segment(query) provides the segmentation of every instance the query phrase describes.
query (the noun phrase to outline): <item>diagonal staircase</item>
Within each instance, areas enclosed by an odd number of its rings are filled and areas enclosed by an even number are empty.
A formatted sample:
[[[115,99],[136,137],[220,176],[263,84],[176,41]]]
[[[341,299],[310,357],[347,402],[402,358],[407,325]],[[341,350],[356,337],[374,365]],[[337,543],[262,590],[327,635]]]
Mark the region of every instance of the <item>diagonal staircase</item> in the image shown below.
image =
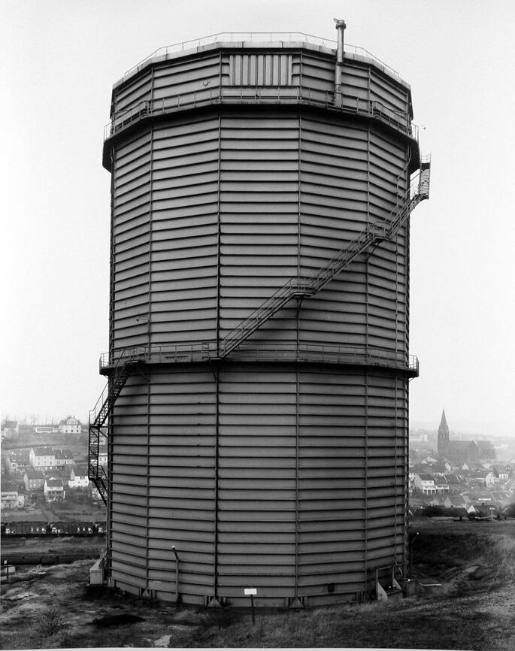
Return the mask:
[[[385,224],[368,224],[346,248],[341,250],[313,277],[299,277],[291,278],[221,340],[219,350],[215,358],[221,359],[225,358],[267,322],[292,299],[312,296],[318,293],[346,268],[361,254],[369,255],[382,241],[393,239],[400,229],[407,221],[410,214],[421,201],[429,198],[430,176],[430,160],[422,162],[415,191],[412,196],[393,209],[390,221]],[[145,350],[128,348],[121,351],[112,369],[109,381],[90,413],[89,423],[88,474],[106,505],[108,500],[108,475],[100,460],[100,450],[102,438],[107,439],[108,431],[107,422],[113,407],[134,367],[145,362]]]
[[[226,357],[276,314],[283,307],[294,298],[311,296],[319,292],[347,267],[359,255],[370,251],[382,241],[392,239],[406,222],[410,214],[419,203],[429,197],[430,175],[430,160],[422,162],[418,178],[418,183],[414,194],[392,213],[393,217],[387,225],[370,224],[344,249],[340,250],[325,267],[321,268],[314,278],[291,278],[260,306],[245,319],[238,324],[220,343],[220,358]]]
[[[100,463],[100,450],[102,437],[107,438],[107,419],[130,374],[132,368],[135,363],[140,363],[135,354],[124,350],[117,359],[110,379],[89,415],[88,466],[88,476],[97,489],[103,501],[107,506],[108,482],[106,470]]]

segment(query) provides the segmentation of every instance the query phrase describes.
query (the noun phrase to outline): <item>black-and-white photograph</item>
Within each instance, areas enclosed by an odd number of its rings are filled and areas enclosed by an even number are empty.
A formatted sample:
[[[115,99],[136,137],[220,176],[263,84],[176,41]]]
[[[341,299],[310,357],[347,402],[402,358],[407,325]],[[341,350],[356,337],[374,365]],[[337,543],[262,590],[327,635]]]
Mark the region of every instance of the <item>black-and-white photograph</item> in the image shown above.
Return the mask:
[[[515,3],[503,0],[0,0],[3,215],[1,343],[1,649],[112,648],[309,648],[507,651],[515,648],[515,164]]]

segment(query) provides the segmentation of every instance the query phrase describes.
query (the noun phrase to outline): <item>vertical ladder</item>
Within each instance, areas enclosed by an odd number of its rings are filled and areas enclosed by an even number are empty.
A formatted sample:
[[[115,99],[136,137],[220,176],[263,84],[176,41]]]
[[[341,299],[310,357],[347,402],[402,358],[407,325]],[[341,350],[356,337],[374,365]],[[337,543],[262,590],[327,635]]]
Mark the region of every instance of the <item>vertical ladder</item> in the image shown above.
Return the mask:
[[[330,261],[326,266],[320,269],[314,278],[291,278],[245,319],[240,322],[220,343],[220,357],[225,358],[242,343],[274,316],[279,310],[295,297],[311,296],[319,292],[346,268],[350,265],[352,261],[362,253],[370,252],[382,241],[392,239],[406,222],[410,214],[421,201],[429,198],[430,174],[430,159],[422,161],[419,173],[417,187],[413,197],[407,199],[398,209],[394,210],[392,219],[386,224],[370,224],[368,228],[362,231],[345,249],[341,249]]]

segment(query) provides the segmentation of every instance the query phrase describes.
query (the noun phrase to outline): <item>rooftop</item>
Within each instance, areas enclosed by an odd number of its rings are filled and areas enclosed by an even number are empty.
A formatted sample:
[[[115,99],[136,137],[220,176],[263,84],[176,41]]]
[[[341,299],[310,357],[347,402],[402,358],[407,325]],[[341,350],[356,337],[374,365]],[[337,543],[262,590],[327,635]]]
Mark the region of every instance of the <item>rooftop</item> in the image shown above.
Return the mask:
[[[27,469],[25,474],[26,474],[28,479],[43,479],[44,477],[43,473],[39,471],[30,468],[28,469]]]
[[[88,469],[86,465],[73,465],[71,469],[75,474],[76,476],[80,476],[80,477],[89,475],[88,474]]]
[[[220,47],[246,48],[273,47],[287,48],[301,46],[333,54],[336,50],[336,41],[301,32],[222,32],[161,47],[142,59],[139,63],[127,70],[121,79],[115,83],[115,87],[124,82],[152,63],[176,58],[203,51]],[[404,85],[409,86],[400,76],[398,72],[363,47],[345,43],[344,52],[346,57],[369,62]]]
[[[11,481],[7,480],[2,480],[1,485],[1,491],[4,492],[17,492],[18,490],[16,482]]]
[[[34,451],[35,455],[40,456],[53,456],[54,454],[54,450],[49,446],[42,446],[44,447],[39,447],[34,449]]]
[[[46,484],[48,487],[57,488],[63,488],[63,483],[61,479],[51,478],[46,480]]]

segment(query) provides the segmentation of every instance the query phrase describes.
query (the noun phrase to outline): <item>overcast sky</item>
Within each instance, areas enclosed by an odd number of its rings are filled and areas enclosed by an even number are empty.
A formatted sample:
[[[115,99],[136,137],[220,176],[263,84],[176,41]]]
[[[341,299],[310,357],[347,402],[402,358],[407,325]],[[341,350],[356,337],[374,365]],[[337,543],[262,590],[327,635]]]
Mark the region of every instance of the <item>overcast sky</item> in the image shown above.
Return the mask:
[[[365,47],[394,68],[411,84],[416,122],[424,127],[421,138],[423,152],[431,152],[433,164],[431,200],[420,205],[412,215],[411,308],[411,351],[420,357],[421,376],[410,383],[411,425],[437,426],[444,406],[452,429],[486,434],[515,434],[515,325],[515,230],[513,212],[515,201],[515,3],[508,0],[257,0],[0,0],[1,127],[2,229],[1,267],[3,294],[0,326],[2,370],[0,391],[2,416],[61,417],[71,413],[85,420],[105,381],[98,374],[97,357],[108,345],[109,174],[101,166],[103,127],[108,120],[111,86],[128,69],[158,47],[222,31],[299,31],[335,39],[333,16],[347,20],[346,41]]]

